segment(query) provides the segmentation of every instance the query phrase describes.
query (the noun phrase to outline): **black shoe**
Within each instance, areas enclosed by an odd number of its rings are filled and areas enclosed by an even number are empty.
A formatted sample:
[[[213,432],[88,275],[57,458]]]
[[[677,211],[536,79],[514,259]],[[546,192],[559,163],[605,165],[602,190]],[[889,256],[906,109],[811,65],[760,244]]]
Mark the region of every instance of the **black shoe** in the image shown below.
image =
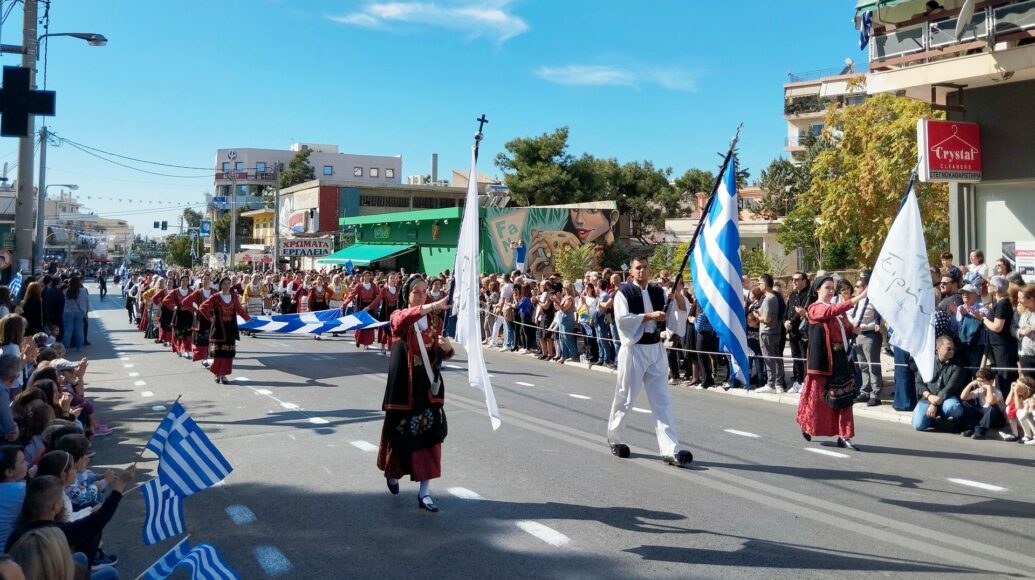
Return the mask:
[[[879,398],[875,397],[871,397],[867,403],[867,406],[870,407],[881,406],[882,402]]]
[[[219,378],[219,382],[222,384],[227,385],[229,384],[229,380],[225,376]]]
[[[628,458],[630,455],[630,449],[627,445],[623,444],[610,444],[610,448],[613,455],[620,458]]]
[[[838,447],[843,448],[854,450],[858,450],[858,447],[853,444],[851,440],[838,437],[837,442]]]
[[[694,379],[690,381],[688,386],[695,387],[693,386],[701,385],[702,381],[698,379]]]
[[[986,432],[982,430],[974,430],[973,435],[972,433],[971,438],[975,440],[979,440],[984,438],[986,434]]]
[[[812,438],[811,435],[810,435],[804,431],[802,431],[801,434],[804,439],[809,442],[811,442]]]
[[[684,450],[676,452],[675,456],[666,456],[661,459],[664,463],[678,467],[687,467],[693,460],[693,456],[691,452]]]
[[[970,429],[966,429],[961,432],[961,436],[966,437],[970,437],[975,433],[974,430]]]
[[[397,495],[400,491],[399,482],[392,483],[392,481],[386,479],[386,482],[388,489],[392,495]]]
[[[220,377],[215,377],[214,382],[218,384],[222,382],[221,381]]]
[[[439,511],[439,510],[429,495],[418,497],[418,508],[434,513]]]
[[[106,565],[111,566],[117,565],[118,561],[118,557],[114,554],[107,554],[102,549],[98,549],[93,561],[91,564],[92,567],[98,567]]]
[[[92,344],[88,341],[84,341],[83,344],[83,346],[89,346]]]
[[[869,395],[864,393],[864,394],[859,395],[854,401],[854,403],[866,403],[870,400],[870,396]]]

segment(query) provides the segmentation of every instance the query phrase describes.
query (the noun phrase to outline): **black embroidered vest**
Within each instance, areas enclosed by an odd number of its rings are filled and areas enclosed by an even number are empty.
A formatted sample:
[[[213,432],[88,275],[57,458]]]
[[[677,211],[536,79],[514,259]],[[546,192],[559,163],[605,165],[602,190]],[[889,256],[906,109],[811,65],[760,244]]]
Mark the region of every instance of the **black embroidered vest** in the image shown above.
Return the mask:
[[[628,304],[630,314],[643,314],[647,312],[643,301],[641,288],[637,284],[626,282],[619,287],[619,291],[624,295]],[[653,284],[648,284],[647,291],[651,301],[652,305],[651,311],[664,311],[666,300],[663,289]],[[665,322],[656,322],[658,332],[665,330]]]

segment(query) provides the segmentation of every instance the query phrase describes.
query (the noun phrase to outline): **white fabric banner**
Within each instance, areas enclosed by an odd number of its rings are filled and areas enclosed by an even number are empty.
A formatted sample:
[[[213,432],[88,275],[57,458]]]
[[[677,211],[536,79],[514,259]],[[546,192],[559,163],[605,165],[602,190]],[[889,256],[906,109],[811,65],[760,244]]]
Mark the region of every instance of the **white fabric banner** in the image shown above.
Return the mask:
[[[905,201],[892,225],[878,258],[869,282],[868,293],[871,302],[894,332],[894,344],[912,355],[925,382],[933,379],[935,367],[935,329],[934,324],[935,300],[922,222],[915,191],[911,185]]]
[[[468,356],[468,378],[470,385],[483,390],[493,430],[498,429],[501,424],[500,415],[484,359],[479,310],[479,241],[480,235],[478,193],[476,174],[476,158],[473,149],[469,188],[466,197],[454,267],[455,286],[453,297],[453,312],[457,317],[456,340],[466,349]]]

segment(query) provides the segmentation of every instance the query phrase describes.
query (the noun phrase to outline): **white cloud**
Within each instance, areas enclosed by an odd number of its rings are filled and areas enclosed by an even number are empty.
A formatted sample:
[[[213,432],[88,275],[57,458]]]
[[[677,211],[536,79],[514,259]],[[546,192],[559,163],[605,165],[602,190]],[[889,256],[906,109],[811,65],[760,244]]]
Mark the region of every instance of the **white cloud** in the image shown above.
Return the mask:
[[[638,87],[646,85],[655,85],[668,90],[687,92],[697,90],[697,73],[676,67],[601,65],[582,65],[574,64],[554,67],[540,67],[533,72],[538,76],[551,83],[573,86],[623,86]]]
[[[525,21],[508,10],[513,0],[446,0],[446,3],[426,2],[385,2],[368,4],[360,11],[340,16],[328,16],[330,20],[343,24],[375,29],[391,29],[396,25],[421,25],[465,32],[471,37],[483,37],[502,42],[526,32],[529,28]]]

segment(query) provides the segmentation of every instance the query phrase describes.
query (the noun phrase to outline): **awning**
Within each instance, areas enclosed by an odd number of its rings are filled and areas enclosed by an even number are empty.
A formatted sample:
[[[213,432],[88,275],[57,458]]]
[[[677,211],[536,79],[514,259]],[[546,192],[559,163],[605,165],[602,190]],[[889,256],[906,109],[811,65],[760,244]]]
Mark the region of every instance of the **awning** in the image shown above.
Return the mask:
[[[874,25],[887,24],[895,24],[906,21],[923,14],[926,8],[926,0],[857,0],[855,21],[857,28],[863,12],[870,11],[874,12],[872,21]],[[965,0],[939,0],[939,4],[948,12],[960,8]]]
[[[393,223],[425,220],[429,221],[449,219],[460,219],[462,208],[458,207],[449,207],[445,208],[398,212],[339,218],[339,226],[352,226],[383,223]]]
[[[367,266],[372,263],[412,250],[416,244],[367,244],[357,243],[317,260],[318,264],[332,264],[343,265],[350,260],[354,266]]]
[[[446,270],[452,271],[454,267],[456,252],[456,247],[432,247],[422,246],[419,248],[421,261],[420,266],[421,270],[424,274],[434,276],[439,274]]]

